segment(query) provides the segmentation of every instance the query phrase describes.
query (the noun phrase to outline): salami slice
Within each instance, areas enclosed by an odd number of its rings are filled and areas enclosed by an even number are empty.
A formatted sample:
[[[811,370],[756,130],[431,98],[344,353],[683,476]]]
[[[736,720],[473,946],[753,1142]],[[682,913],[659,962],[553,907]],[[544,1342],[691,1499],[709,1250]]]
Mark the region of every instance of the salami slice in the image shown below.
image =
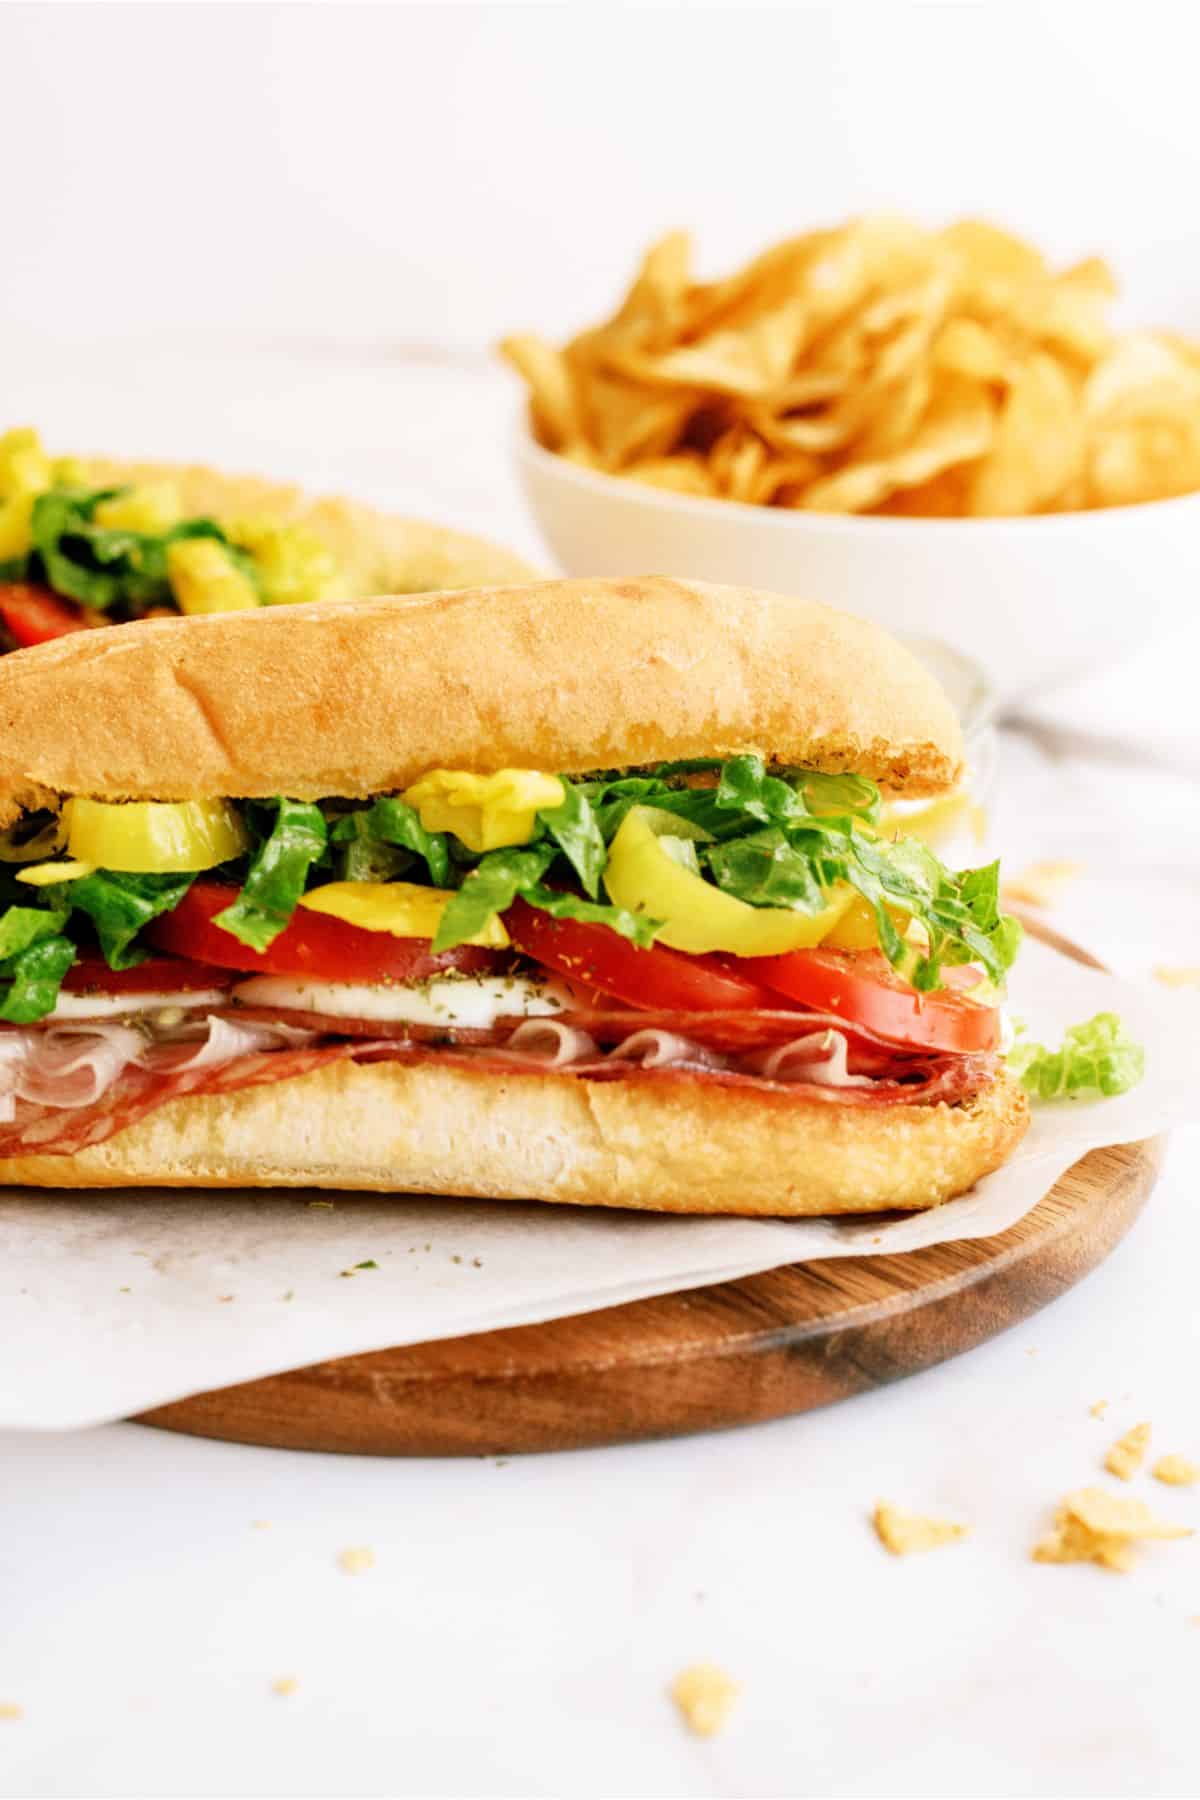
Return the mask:
[[[326,1042],[320,1045],[249,1053],[222,1064],[164,1074],[129,1063],[97,1103],[83,1107],[61,1108],[17,1100],[14,1119],[0,1126],[0,1157],[40,1154],[69,1155],[102,1142],[174,1099],[195,1095],[222,1093],[290,1078],[353,1054],[350,1042]]]

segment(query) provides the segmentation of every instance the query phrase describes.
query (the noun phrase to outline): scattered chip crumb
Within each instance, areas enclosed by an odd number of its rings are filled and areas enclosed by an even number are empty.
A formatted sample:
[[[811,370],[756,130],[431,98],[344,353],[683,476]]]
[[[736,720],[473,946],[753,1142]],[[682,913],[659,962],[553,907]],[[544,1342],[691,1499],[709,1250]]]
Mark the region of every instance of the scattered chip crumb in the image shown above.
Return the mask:
[[[16,1703],[0,1703],[0,1720],[16,1721],[24,1718],[24,1708]]]
[[[1152,1467],[1151,1472],[1155,1479],[1165,1484],[1175,1486],[1190,1486],[1200,1480],[1200,1466],[1179,1454],[1172,1453],[1159,1458]]]
[[[873,1525],[880,1542],[895,1556],[928,1550],[968,1536],[968,1526],[907,1512],[881,1500],[876,1506],[873,1515]]]
[[[1200,966],[1163,965],[1159,964],[1154,967],[1153,974],[1160,983],[1175,988],[1200,988]]]
[[[352,1547],[342,1550],[338,1557],[339,1566],[345,1573],[356,1574],[370,1570],[375,1564],[375,1553],[370,1547]]]
[[[282,1676],[273,1680],[271,1684],[271,1690],[274,1694],[285,1697],[293,1694],[297,1691],[299,1684],[298,1679],[293,1676]]]
[[[688,1667],[677,1676],[671,1686],[671,1695],[690,1730],[700,1736],[713,1736],[724,1727],[740,1691],[740,1685],[719,1667],[708,1663],[700,1663]]]
[[[1193,1535],[1190,1529],[1156,1519],[1144,1502],[1092,1487],[1068,1494],[1055,1513],[1054,1528],[1033,1547],[1032,1556],[1035,1561],[1054,1563],[1089,1561],[1116,1572],[1127,1572],[1136,1561],[1136,1543],[1153,1539],[1174,1539]]]
[[[264,1530],[270,1528],[271,1521],[264,1519],[254,1519],[251,1523],[253,1529],[258,1530]]]
[[[1006,878],[1003,885],[1004,897],[1046,910],[1056,904],[1064,888],[1085,872],[1085,866],[1078,862],[1066,860],[1046,860],[1032,863],[1023,870]]]
[[[1097,1419],[1103,1419],[1110,1402],[1106,1399],[1102,1399],[1093,1403],[1089,1408],[1089,1412],[1091,1416]]]
[[[1107,1471],[1125,1481],[1130,1481],[1142,1466],[1150,1442],[1151,1428],[1149,1422],[1142,1422],[1126,1433],[1111,1446],[1104,1460],[1104,1466]]]

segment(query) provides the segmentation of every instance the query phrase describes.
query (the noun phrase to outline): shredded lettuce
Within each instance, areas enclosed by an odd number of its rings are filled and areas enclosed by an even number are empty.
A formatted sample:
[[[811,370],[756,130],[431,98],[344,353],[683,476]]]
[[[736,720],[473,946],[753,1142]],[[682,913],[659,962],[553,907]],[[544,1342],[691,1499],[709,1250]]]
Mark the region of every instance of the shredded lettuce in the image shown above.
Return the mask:
[[[214,916],[213,922],[256,951],[265,951],[290,920],[306,885],[311,867],[326,854],[327,826],[320,809],[314,804],[278,797],[274,803],[276,814],[272,830],[263,839],[253,859],[239,895],[231,905]]]
[[[63,931],[68,911],[59,907],[27,906],[18,902],[10,905],[0,919],[0,1021],[16,1024],[32,1023],[54,1008],[63,976],[75,960],[75,947]]]
[[[32,1023],[52,1011],[56,1003],[63,978],[75,960],[76,950],[70,939],[60,932],[30,943],[24,948],[0,962],[0,1020],[13,1024]]]
[[[1022,928],[1000,911],[998,864],[954,874],[920,841],[880,835],[880,790],[864,777],[768,767],[758,755],[667,763],[648,773],[605,772],[587,780],[564,779],[561,803],[538,812],[532,842],[478,855],[451,834],[426,830],[416,810],[394,795],[360,804],[331,799],[319,805],[285,798],[241,804],[256,847],[251,859],[226,866],[222,877],[242,884],[213,922],[256,951],[264,951],[287,925],[307,885],[330,877],[359,881],[424,880],[453,891],[433,945],[438,953],[470,940],[519,896],[554,916],[601,924],[643,948],[654,941],[659,923],[605,902],[603,875],[610,842],[633,805],[672,814],[690,867],[721,890],[755,907],[789,908],[812,917],[826,907],[834,887],[849,884],[871,907],[880,946],[891,962],[920,991],[938,987],[943,966],[978,962],[998,989],[1017,952]],[[108,963],[117,970],[143,959],[137,935],[154,917],[179,903],[194,877],[94,873],[34,902],[23,890],[5,887],[0,870],[0,981],[17,979],[8,962],[64,931],[71,908],[90,916]],[[97,530],[89,522],[100,494],[47,494],[40,554],[60,553],[102,586],[89,589],[88,600],[100,604],[108,577],[121,578],[125,598],[156,578],[156,563],[137,533]],[[915,944],[904,928],[911,919],[923,927]],[[208,522],[192,520],[188,533],[204,533]],[[669,851],[674,834],[669,830],[658,839]]]
[[[482,931],[493,916],[506,910],[518,895],[539,886],[556,853],[553,843],[488,852],[465,878],[443,912],[432,947],[435,954],[458,946]]]
[[[1145,1056],[1143,1047],[1128,1036],[1119,1015],[1102,1011],[1086,1022],[1066,1030],[1061,1047],[1053,1052],[1041,1044],[1019,1038],[1007,1056],[1007,1066],[1037,1101],[1073,1098],[1090,1094],[1113,1098],[1136,1086],[1144,1078]]]
[[[39,563],[46,582],[57,593],[104,612],[119,606],[132,609],[173,602],[167,575],[167,550],[172,543],[189,538],[208,537],[220,541],[241,570],[255,581],[252,559],[233,546],[222,528],[214,519],[198,518],[182,521],[157,535],[100,526],[93,520],[98,505],[127,491],[122,487],[92,490],[56,488],[37,497],[31,515],[32,562]]]
[[[542,879],[557,855],[555,842],[542,842],[535,845],[486,853],[445,907],[433,945],[435,954],[456,947],[479,933],[495,913],[503,913],[518,896],[556,917],[602,924],[644,948],[653,941],[656,924],[615,906],[594,902],[545,886]]]
[[[605,842],[595,813],[582,789],[563,780],[564,800],[558,807],[539,811],[538,818],[574,869],[587,895],[594,901],[598,898],[600,879],[606,858]]]
[[[196,878],[191,874],[137,874],[98,871],[65,885],[68,904],[91,917],[102,953],[112,970],[129,969],[144,960],[147,953],[134,942],[141,929],[157,916],[174,908],[182,899]]]
[[[433,886],[444,887],[450,878],[450,862],[445,833],[426,831],[413,808],[396,797],[379,797],[367,808],[346,814],[335,823],[329,833],[331,843],[343,850],[342,878],[354,880],[391,880],[413,865],[414,858],[424,860]]]
[[[662,766],[653,777],[605,777],[582,786],[608,844],[633,804],[657,808],[689,820],[713,841],[698,849],[699,868],[725,892],[754,906],[788,907],[810,916],[824,909],[835,884],[848,883],[872,906],[880,946],[894,966],[921,992],[940,986],[942,965],[980,961],[991,980],[1000,986],[1017,953],[1022,933],[1017,921],[1000,913],[998,864],[957,874],[949,871],[927,847],[915,840],[879,836],[880,790],[864,777],[797,770],[769,773],[761,756],[742,755],[722,764],[706,759]],[[892,912],[916,919],[924,928],[929,946],[921,952],[902,934]],[[715,786],[678,786],[681,776],[697,773],[716,775]]]

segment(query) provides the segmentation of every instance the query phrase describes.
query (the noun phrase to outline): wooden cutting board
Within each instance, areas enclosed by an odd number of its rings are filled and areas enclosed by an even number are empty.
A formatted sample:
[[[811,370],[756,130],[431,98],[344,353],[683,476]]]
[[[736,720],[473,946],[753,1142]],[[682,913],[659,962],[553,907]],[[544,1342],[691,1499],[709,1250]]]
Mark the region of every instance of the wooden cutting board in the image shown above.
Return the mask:
[[[231,1441],[308,1450],[417,1455],[490,1454],[575,1448],[749,1423],[807,1410],[882,1385],[966,1351],[1045,1306],[1095,1267],[1127,1231],[1158,1178],[1164,1139],[1094,1151],[1080,1160],[1016,1226],[994,1238],[953,1242],[902,1255],[820,1261],[556,1321],[345,1358],[190,1398],[140,1415],[142,1423]],[[1036,934],[1085,963],[1095,961],[1039,926]]]

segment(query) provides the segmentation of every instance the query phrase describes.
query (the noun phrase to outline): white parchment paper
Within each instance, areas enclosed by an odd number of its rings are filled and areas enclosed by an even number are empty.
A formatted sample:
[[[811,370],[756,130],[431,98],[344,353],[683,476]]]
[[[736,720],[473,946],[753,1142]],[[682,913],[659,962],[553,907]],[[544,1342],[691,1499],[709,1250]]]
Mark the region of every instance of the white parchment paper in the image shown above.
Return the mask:
[[[0,1428],[67,1428],[99,1423],[178,1398],[341,1355],[563,1316],[815,1258],[908,1251],[941,1241],[991,1235],[1014,1223],[1086,1149],[1151,1136],[1200,1114],[1195,1073],[1200,1062],[1200,1003],[1194,995],[1142,989],[1082,967],[1036,942],[1027,942],[1012,981],[1012,1008],[1044,1042],[1099,1010],[1117,1010],[1147,1047],[1147,1076],[1140,1088],[1116,1100],[1042,1107],[1014,1161],[958,1201],[893,1222],[693,1220],[539,1205],[300,1193],[198,1195],[130,1191],[75,1195],[17,1190],[0,1197]]]

